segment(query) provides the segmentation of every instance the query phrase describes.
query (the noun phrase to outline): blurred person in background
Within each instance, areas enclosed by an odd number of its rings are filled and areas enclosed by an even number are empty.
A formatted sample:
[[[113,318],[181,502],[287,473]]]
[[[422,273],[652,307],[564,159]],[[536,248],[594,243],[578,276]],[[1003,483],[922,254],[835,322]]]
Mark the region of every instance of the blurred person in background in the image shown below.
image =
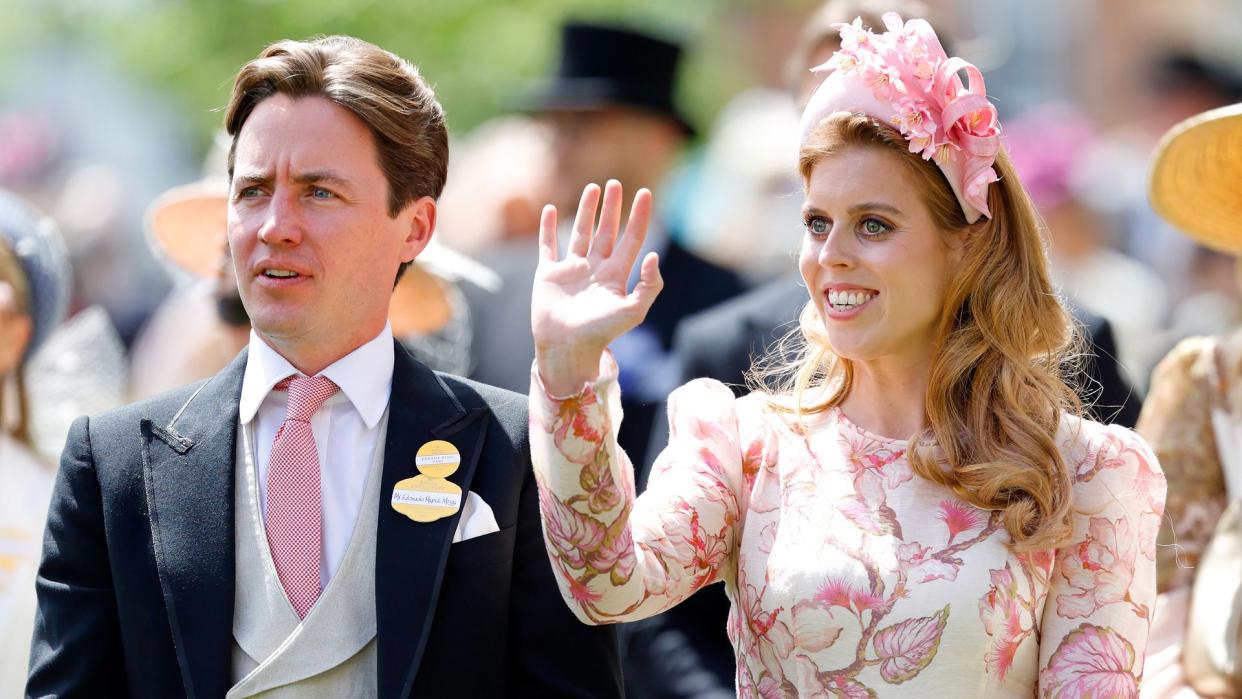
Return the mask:
[[[1167,514],[1162,525],[1158,555],[1158,601],[1151,634],[1149,672],[1143,696],[1152,699],[1185,699],[1199,696],[1191,685],[1204,689],[1206,697],[1219,695],[1197,675],[1186,644],[1197,634],[1204,643],[1205,630],[1188,626],[1200,614],[1233,621],[1235,634],[1221,659],[1235,666],[1240,662],[1238,643],[1242,641],[1237,624],[1242,615],[1242,598],[1236,594],[1242,582],[1242,556],[1236,545],[1239,530],[1237,502],[1242,498],[1242,328],[1234,328],[1222,334],[1184,339],[1157,366],[1138,429],[1156,453],[1169,481]],[[1237,272],[1242,273],[1242,137],[1242,103],[1200,114],[1174,127],[1157,148],[1150,171],[1150,194],[1153,210],[1196,243],[1234,259]],[[1216,561],[1211,569],[1204,569],[1205,553],[1217,537],[1233,538],[1235,560]],[[1218,696],[1240,697],[1242,685],[1236,684]],[[1227,594],[1213,594],[1197,585],[1211,582]]]
[[[130,355],[130,400],[140,400],[213,375],[229,363],[249,343],[250,321],[241,302],[226,241],[227,223],[228,183],[226,174],[170,189],[153,202],[147,215],[150,238],[158,255],[176,267],[178,277],[190,276],[179,281],[157,308],[137,336]]]
[[[472,256],[487,255],[492,259],[528,255],[538,224],[540,209],[549,196],[549,180],[552,170],[550,131],[547,124],[530,116],[510,114],[492,119],[474,128],[466,135],[451,142],[453,156],[441,205],[437,236],[443,235],[445,244]]]
[[[621,177],[629,184],[659,190],[694,130],[675,105],[675,81],[683,49],[678,44],[634,29],[610,24],[569,22],[562,27],[558,65],[554,77],[528,98],[528,107],[550,127],[552,152],[551,201],[569,210],[585,183]],[[629,417],[620,440],[639,457],[645,452],[654,411],[676,385],[670,351],[675,324],[687,315],[734,296],[743,289],[739,276],[692,253],[679,242],[679,233],[656,223],[648,240],[649,249],[659,252],[674,286],[662,295],[642,326],[614,347],[627,391],[624,408]],[[526,251],[516,256],[505,250],[506,260],[482,253],[480,259],[501,274],[504,292],[494,303],[477,305],[478,380],[525,392],[534,351],[529,328],[531,286],[537,261],[531,235]]]
[[[1143,77],[1137,100],[1126,121],[1097,137],[1080,165],[1079,193],[1094,211],[1104,214],[1117,228],[1108,243],[1160,275],[1165,291],[1164,311],[1155,332],[1140,330],[1133,335],[1117,324],[1119,340],[1130,375],[1144,388],[1154,366],[1179,340],[1190,335],[1219,333],[1227,329],[1230,319],[1239,317],[1239,308],[1230,288],[1232,275],[1219,273],[1232,262],[1181,234],[1153,211],[1148,201],[1146,172],[1155,144],[1171,127],[1194,115],[1242,100],[1242,72],[1219,56],[1209,55],[1203,49],[1182,45],[1154,45],[1147,61],[1135,67]],[[1138,302],[1131,304],[1130,315],[1149,312]],[[1130,300],[1124,293],[1115,293],[1115,305]]]
[[[54,223],[9,192],[0,189],[0,697],[21,697],[35,611],[34,583],[43,528],[55,474],[54,466],[37,455],[29,437],[31,408],[25,372],[26,363],[64,317],[69,297],[71,274],[65,245]]]

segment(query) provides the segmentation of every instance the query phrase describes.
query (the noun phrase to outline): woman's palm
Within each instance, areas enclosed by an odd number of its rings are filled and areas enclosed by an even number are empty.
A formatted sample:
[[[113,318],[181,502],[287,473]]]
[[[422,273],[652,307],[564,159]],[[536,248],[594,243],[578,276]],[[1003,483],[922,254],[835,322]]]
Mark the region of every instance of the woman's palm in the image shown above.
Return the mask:
[[[648,191],[640,190],[636,196],[625,232],[618,238],[622,193],[620,183],[609,182],[603,194],[603,205],[598,226],[593,225],[601,190],[592,184],[584,190],[567,253],[563,259],[557,259],[556,212],[554,207],[547,207],[541,220],[540,239],[540,263],[535,275],[532,302],[532,329],[537,348],[581,349],[585,353],[602,351],[613,340],[642,321],[661,286],[655,255],[650,255],[643,261],[639,284],[627,294],[626,286],[638,253],[642,247],[650,217],[651,197]]]

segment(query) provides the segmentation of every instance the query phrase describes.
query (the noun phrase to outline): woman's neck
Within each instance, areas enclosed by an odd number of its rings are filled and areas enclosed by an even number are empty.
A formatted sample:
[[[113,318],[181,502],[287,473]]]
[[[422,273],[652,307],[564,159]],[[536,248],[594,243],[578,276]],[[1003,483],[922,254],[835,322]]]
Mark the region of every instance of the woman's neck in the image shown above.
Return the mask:
[[[852,422],[870,432],[894,439],[907,439],[917,434],[925,425],[925,402],[930,371],[930,357],[912,361],[901,361],[890,358],[879,360],[853,363],[853,384],[841,407]]]

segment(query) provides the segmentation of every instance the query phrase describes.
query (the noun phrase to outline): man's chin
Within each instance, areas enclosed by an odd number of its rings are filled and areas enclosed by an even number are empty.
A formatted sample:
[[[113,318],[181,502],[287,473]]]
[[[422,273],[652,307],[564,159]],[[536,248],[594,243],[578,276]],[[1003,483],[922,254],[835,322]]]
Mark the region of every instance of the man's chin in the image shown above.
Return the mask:
[[[279,314],[266,312],[253,314],[251,318],[251,326],[259,335],[270,342],[280,343],[302,339],[310,335],[310,324],[304,316],[292,317],[286,314]]]

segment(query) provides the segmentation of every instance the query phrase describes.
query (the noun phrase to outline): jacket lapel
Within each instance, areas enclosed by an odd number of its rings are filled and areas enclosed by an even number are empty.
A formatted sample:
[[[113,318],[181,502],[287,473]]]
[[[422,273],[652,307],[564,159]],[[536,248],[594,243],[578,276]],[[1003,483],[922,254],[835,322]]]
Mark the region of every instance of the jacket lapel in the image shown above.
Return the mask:
[[[154,555],[186,694],[190,697],[223,697],[230,684],[231,631],[234,596],[234,491],[235,445],[239,398],[246,357],[244,350],[228,367],[204,384],[169,422],[146,419],[141,421],[144,484],[148,508]]]
[[[430,630],[451,543],[461,512],[430,523],[416,523],[391,508],[391,496],[395,483],[418,474],[414,458],[421,445],[436,438],[450,441],[459,451],[462,459],[460,467],[449,479],[467,492],[481,453],[488,422],[488,412],[481,408],[467,409],[443,380],[409,356],[398,343],[396,350],[385,457],[379,499],[375,562],[379,697],[389,699],[409,697]]]

